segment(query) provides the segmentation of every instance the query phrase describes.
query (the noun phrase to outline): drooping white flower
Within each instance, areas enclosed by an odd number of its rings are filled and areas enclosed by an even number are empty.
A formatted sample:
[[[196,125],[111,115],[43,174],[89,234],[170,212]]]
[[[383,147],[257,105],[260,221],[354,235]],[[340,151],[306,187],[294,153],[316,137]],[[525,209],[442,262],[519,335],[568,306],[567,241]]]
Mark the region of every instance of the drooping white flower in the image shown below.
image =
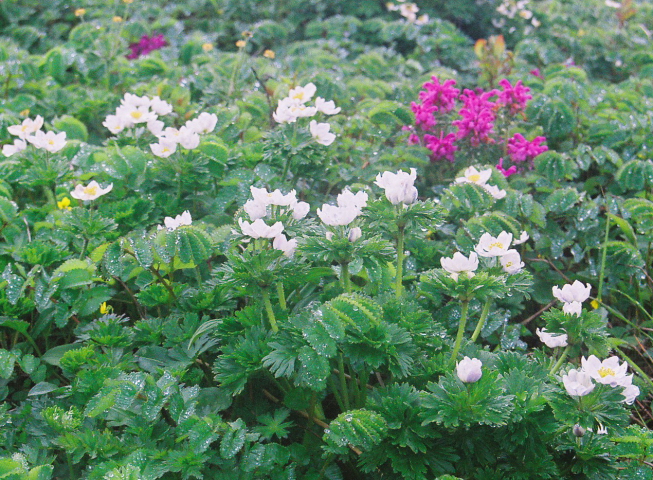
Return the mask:
[[[285,256],[291,258],[294,256],[297,245],[297,240],[295,239],[288,240],[284,234],[280,234],[274,238],[273,243],[273,248],[283,251]]]
[[[26,140],[33,144],[35,147],[47,150],[49,152],[54,153],[60,151],[66,144],[66,132],[61,132],[57,134],[51,131],[46,133],[40,130],[33,135],[26,138]]]
[[[9,157],[17,153],[26,149],[27,145],[26,141],[20,138],[15,140],[13,144],[8,144],[4,145],[2,149],[2,153],[7,157]]]
[[[204,134],[212,132],[214,130],[218,120],[218,116],[214,114],[210,114],[206,112],[202,112],[198,117],[194,119],[187,122],[186,125],[192,130],[196,133],[200,134]]]
[[[624,398],[623,402],[629,405],[632,405],[637,397],[640,393],[640,388],[635,385],[631,384],[625,387],[622,393],[625,398]]]
[[[239,218],[239,224],[243,233],[248,236],[255,239],[260,238],[275,238],[283,232],[284,228],[283,224],[280,222],[276,222],[273,226],[268,226],[262,219],[258,219],[253,222],[247,222]]]
[[[583,285],[580,281],[576,280],[573,284],[569,285],[569,284],[563,286],[562,289],[556,286],[552,287],[553,296],[564,303],[579,302],[583,302],[589,298],[591,287],[590,283]]]
[[[340,107],[336,107],[333,100],[327,101],[321,97],[317,97],[315,101],[315,106],[319,112],[323,113],[327,115],[333,115],[338,113],[342,110]]]
[[[352,206],[347,206],[343,207],[324,204],[321,209],[316,210],[318,215],[324,224],[331,226],[344,226],[349,224],[360,215],[361,210]]]
[[[150,101],[149,106],[155,114],[162,116],[166,115],[172,112],[173,108],[172,105],[156,96],[154,96]]]
[[[351,228],[349,232],[348,239],[350,242],[354,242],[359,239],[362,235],[362,231],[360,227],[353,227],[355,228]]]
[[[257,220],[263,218],[267,215],[267,204],[254,199],[250,199],[244,204],[243,208],[248,215],[252,221]]]
[[[514,249],[510,249],[503,255],[498,258],[502,266],[504,272],[511,274],[515,274],[520,272],[525,265],[521,260],[520,254]]]
[[[396,174],[388,171],[378,174],[374,183],[384,189],[386,196],[391,203],[395,205],[402,203],[406,205],[412,204],[417,200],[418,192],[414,185],[416,178],[416,172],[415,168],[410,168],[410,174],[399,170]]]
[[[602,361],[592,354],[590,357],[581,359],[582,371],[590,375],[593,379],[602,384],[606,384],[612,387],[630,385],[632,382],[632,376],[627,376],[627,368],[628,366],[626,362],[620,363],[618,357],[614,356]]]
[[[515,240],[513,240],[513,246],[519,245],[525,243],[530,238],[527,232],[526,231],[522,231],[519,239]]]
[[[475,167],[471,166],[465,170],[463,174],[465,176],[456,178],[455,183],[474,183],[481,186],[485,185],[490,178],[492,173],[492,168],[479,171]]]
[[[504,198],[507,194],[506,190],[500,189],[496,185],[485,184],[480,186],[484,187],[482,188],[492,195],[493,198],[498,200]]]
[[[150,144],[150,148],[153,154],[157,156],[162,158],[166,158],[170,156],[175,153],[177,147],[177,143],[167,137],[159,137],[159,143]]]
[[[303,104],[310,100],[316,92],[316,87],[313,83],[309,83],[303,87],[298,86],[290,90],[287,98],[292,100]]]
[[[190,212],[187,210],[173,218],[171,217],[164,217],[164,224],[166,229],[171,232],[175,230],[181,226],[188,226],[192,224],[192,218]],[[159,229],[163,229],[164,227],[159,226]]]
[[[7,130],[11,135],[17,136],[21,139],[25,139],[29,136],[37,132],[42,128],[44,120],[40,115],[36,115],[38,116],[33,120],[29,118],[24,119],[22,123],[18,125],[9,126]]]
[[[568,334],[553,334],[546,332],[545,328],[540,329],[536,329],[536,333],[540,339],[546,346],[550,348],[563,347],[567,346]]]
[[[496,238],[486,232],[481,237],[478,244],[475,246],[475,250],[481,257],[494,257],[506,255],[512,241],[512,234],[502,231]]]
[[[465,257],[461,252],[455,252],[452,258],[443,257],[440,260],[442,267],[445,271],[449,272],[451,278],[458,280],[459,275],[464,272],[468,278],[475,276],[474,272],[478,267],[478,255],[474,252],[470,253],[469,258]]]
[[[595,387],[595,385],[592,381],[592,377],[585,372],[572,369],[567,374],[562,376],[563,383],[568,394],[572,396],[584,396],[590,393]]]
[[[456,369],[457,375],[462,382],[467,383],[473,383],[479,380],[482,376],[482,362],[478,359],[475,358],[471,359],[466,356],[459,362],[457,362]]]
[[[368,194],[362,190],[357,192],[356,194],[352,193],[349,188],[345,188],[337,197],[337,205],[341,207],[349,207],[349,206],[360,209],[366,207],[368,198]]]
[[[582,303],[580,302],[570,302],[568,303],[564,303],[562,308],[563,312],[569,315],[574,315],[578,317],[581,315],[582,311]]]
[[[295,220],[299,220],[303,219],[307,215],[310,210],[310,205],[306,202],[297,202],[292,208],[292,215]]]
[[[75,189],[69,193],[73,198],[81,200],[94,200],[103,195],[104,195],[112,190],[113,184],[109,184],[104,190],[94,179],[86,187],[80,184],[76,185]]]
[[[309,125],[309,129],[312,136],[317,143],[327,146],[333,143],[336,137],[336,135],[330,132],[330,124],[326,123],[318,123],[314,120],[312,120]]]
[[[124,130],[125,126],[121,118],[116,115],[108,115],[103,123],[103,126],[110,130],[111,133],[115,134],[119,133]]]
[[[179,130],[179,134],[177,138],[178,143],[183,147],[189,150],[196,149],[200,142],[200,136],[192,130],[186,126],[182,126]]]

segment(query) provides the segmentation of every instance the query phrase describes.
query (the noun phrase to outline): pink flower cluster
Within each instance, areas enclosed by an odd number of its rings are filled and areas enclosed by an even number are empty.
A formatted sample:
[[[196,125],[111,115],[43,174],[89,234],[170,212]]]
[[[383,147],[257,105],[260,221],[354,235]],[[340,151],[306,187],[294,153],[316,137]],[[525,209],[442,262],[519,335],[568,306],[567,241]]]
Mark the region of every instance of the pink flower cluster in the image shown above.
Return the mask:
[[[403,129],[411,132],[408,139],[409,143],[423,145],[431,151],[431,161],[445,160],[455,162],[455,153],[463,146],[477,148],[483,145],[495,145],[504,151],[513,163],[531,162],[538,155],[547,149],[544,137],[538,137],[531,141],[526,140],[521,134],[516,134],[506,142],[497,128],[497,119],[501,120],[498,128],[505,131],[505,122],[512,120],[524,111],[528,101],[533,97],[529,94],[530,89],[518,81],[513,85],[506,79],[502,79],[499,83],[500,88],[487,91],[480,89],[472,90],[466,89],[461,93],[454,80],[447,80],[442,83],[434,76],[431,81],[424,84],[423,89],[419,94],[419,102],[411,102],[411,108],[416,118],[414,127],[407,126]],[[517,172],[518,167],[514,165],[504,169],[502,157],[496,167],[507,177]]]
[[[151,52],[162,48],[168,45],[168,43],[162,33],[157,35],[152,35],[151,37],[147,35],[143,35],[139,41],[128,45],[132,52],[125,57],[129,59],[135,59],[143,55],[147,55]]]

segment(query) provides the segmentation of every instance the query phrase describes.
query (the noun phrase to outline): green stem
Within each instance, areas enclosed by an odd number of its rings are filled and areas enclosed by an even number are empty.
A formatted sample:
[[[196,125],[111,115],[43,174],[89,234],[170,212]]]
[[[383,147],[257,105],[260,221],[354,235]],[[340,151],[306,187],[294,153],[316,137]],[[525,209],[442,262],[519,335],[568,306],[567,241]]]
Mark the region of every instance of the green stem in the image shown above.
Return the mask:
[[[347,293],[351,293],[351,285],[350,280],[348,263],[342,263],[341,266],[341,277],[343,290]]]
[[[287,306],[285,294],[284,287],[283,283],[279,282],[276,286],[277,288],[277,292],[279,299],[279,303],[281,307],[284,312],[287,308]]]
[[[549,374],[552,375],[556,373],[562,365],[563,363],[566,359],[571,347],[570,345],[567,345],[563,351],[560,357],[556,363],[550,371]]]
[[[274,313],[270,299],[268,291],[264,288],[262,291],[262,295],[264,303],[270,324],[273,332],[276,333],[280,330],[279,329]]]
[[[244,47],[239,47],[239,52],[231,77],[228,91],[227,96],[230,101],[235,88],[235,81],[236,75],[238,71],[241,67],[244,59],[246,46]]]
[[[492,302],[491,300],[487,300],[483,307],[480,317],[474,332],[473,333],[471,339],[472,342],[475,342],[478,338],[480,334],[488,316]]]
[[[467,316],[469,304],[469,301],[463,301],[462,306],[461,317],[453,351],[449,362],[450,366],[454,363],[456,359],[461,346],[462,339],[464,334],[467,320]]]
[[[597,301],[601,302],[604,279],[604,275],[607,255],[607,244],[609,237],[610,218],[609,215],[606,215],[606,225],[603,245],[602,246],[602,251],[601,264],[599,276],[599,281],[597,297]],[[608,208],[607,198],[606,200],[606,208]]]
[[[343,402],[345,408],[342,412],[350,410],[350,406],[349,397],[348,387],[345,375],[344,366],[344,359],[342,354],[340,351],[338,358],[338,363],[339,375],[341,391]]]
[[[44,185],[42,189],[49,203],[53,204],[56,210],[57,207],[58,209],[56,198],[53,193],[53,192],[48,186]]]
[[[84,259],[84,258],[89,241],[88,238],[84,237],[84,239],[82,249],[80,255],[80,260]]]
[[[397,244],[397,259],[396,280],[396,284],[395,289],[396,293],[396,297],[399,298],[402,296],[403,286],[403,264],[405,255],[404,254],[404,228],[400,227],[398,231]]]
[[[333,375],[329,375],[329,383],[337,403],[341,411],[343,412],[345,411],[345,407],[340,394],[339,394],[337,386],[334,379]]]
[[[617,346],[613,346],[614,349],[626,360],[633,370],[635,370],[647,383],[653,387],[653,382],[647,373],[642,370],[638,365]]]

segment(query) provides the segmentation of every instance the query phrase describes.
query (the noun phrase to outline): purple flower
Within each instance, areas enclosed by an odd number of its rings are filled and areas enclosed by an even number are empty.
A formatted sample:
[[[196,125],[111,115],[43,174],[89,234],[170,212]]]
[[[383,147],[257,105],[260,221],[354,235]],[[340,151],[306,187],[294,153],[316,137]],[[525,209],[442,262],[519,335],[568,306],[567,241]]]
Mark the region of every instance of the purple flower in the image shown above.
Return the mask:
[[[526,140],[521,134],[518,133],[508,140],[507,151],[510,157],[513,162],[520,162],[531,161],[540,154],[548,150],[547,145],[541,145],[542,142],[546,141],[546,137],[539,136],[530,141]]]
[[[446,113],[452,110],[455,106],[456,99],[460,93],[460,90],[453,87],[457,83],[453,80],[447,80],[442,84],[440,84],[438,78],[432,75],[432,82],[427,82],[423,84],[424,90],[419,93],[420,100],[426,105],[431,105],[436,107],[441,111]]]
[[[147,55],[151,52],[162,48],[168,44],[162,33],[157,35],[152,35],[151,37],[147,35],[143,35],[139,41],[128,45],[132,52],[125,57],[129,59],[135,59],[143,55]]]
[[[496,166],[497,169],[507,178],[509,177],[517,172],[517,168],[514,164],[507,169],[506,170],[503,166],[503,157],[499,158],[499,162]]]
[[[529,72],[530,74],[538,78],[542,79],[544,78],[539,69],[540,68],[535,68]]]
[[[495,118],[494,111],[496,104],[488,99],[500,93],[496,90],[492,90],[487,92],[477,92],[466,89],[460,97],[464,102],[463,108],[458,112],[462,119],[451,123],[459,129],[455,138],[460,139],[470,137],[471,146],[477,147],[482,143],[494,143],[494,140],[490,137],[494,132],[494,123]]]
[[[524,111],[527,101],[533,97],[527,93],[531,90],[522,84],[520,79],[514,86],[506,79],[502,79],[499,83],[503,90],[499,94],[498,103],[509,107],[511,114],[515,114],[520,111]]]
[[[438,108],[437,106],[431,105],[419,104],[415,102],[411,102],[411,109],[415,115],[416,119],[416,126],[420,126],[424,130],[428,130],[436,125],[436,121],[434,115]]]
[[[440,132],[440,137],[428,134],[424,135],[426,147],[430,149],[432,153],[431,158],[433,162],[445,158],[453,163],[455,161],[454,154],[458,147],[454,145],[455,139],[456,139],[455,134],[451,133],[445,136],[444,132]]]

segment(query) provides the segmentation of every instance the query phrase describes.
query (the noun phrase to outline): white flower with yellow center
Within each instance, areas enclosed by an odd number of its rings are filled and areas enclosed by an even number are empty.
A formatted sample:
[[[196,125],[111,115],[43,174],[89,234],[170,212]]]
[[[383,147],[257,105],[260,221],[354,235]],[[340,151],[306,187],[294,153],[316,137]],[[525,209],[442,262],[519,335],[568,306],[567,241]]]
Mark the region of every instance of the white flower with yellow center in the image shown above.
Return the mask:
[[[496,238],[488,233],[484,233],[479,240],[478,244],[475,246],[475,250],[481,257],[499,257],[507,254],[509,250],[512,240],[512,234],[502,231]]]
[[[262,219],[258,219],[251,223],[243,220],[244,219],[239,219],[239,224],[243,233],[243,234],[255,239],[262,238],[274,238],[278,236],[283,232],[284,228],[283,224],[280,221],[271,226],[267,225]]]
[[[80,184],[76,185],[75,189],[69,193],[73,198],[81,200],[94,200],[103,195],[104,195],[112,190],[113,185],[112,183],[107,187],[103,189],[97,182],[93,180],[86,187]]]
[[[330,132],[330,124],[326,123],[318,123],[314,120],[312,120],[309,125],[309,129],[312,136],[315,141],[320,144],[327,146],[333,143],[336,139],[336,135]]]
[[[173,140],[166,137],[159,137],[159,143],[150,144],[151,151],[155,155],[162,158],[166,158],[170,156],[175,153],[177,147],[177,143]]]
[[[470,166],[465,170],[463,174],[465,176],[456,178],[455,183],[473,183],[481,186],[485,185],[490,178],[492,173],[492,169],[487,169],[480,171],[474,167]]]
[[[340,107],[336,107],[333,100],[327,101],[321,97],[317,97],[315,101],[315,106],[319,112],[323,113],[327,115],[333,115],[338,113],[342,110]]]
[[[107,115],[102,125],[109,129],[111,133],[116,134],[122,131],[125,127],[124,123],[121,118],[116,115]]]
[[[60,150],[66,145],[66,132],[61,132],[57,134],[51,131],[46,133],[39,130],[33,136],[29,136],[25,139],[35,146],[35,147],[40,148],[52,153],[58,152]]]
[[[303,104],[309,101],[313,96],[316,92],[316,87],[313,83],[309,83],[303,87],[298,86],[290,90],[287,98],[292,100]]]
[[[626,362],[620,364],[618,357],[614,356],[602,361],[592,354],[590,357],[581,359],[582,371],[586,373],[599,383],[609,385],[613,387],[620,386],[626,386],[632,384],[632,376],[626,375],[628,366]]]
[[[465,257],[462,253],[457,252],[450,258],[443,257],[440,261],[442,268],[449,273],[451,278],[457,281],[460,274],[465,273],[469,279],[474,276],[474,272],[478,267],[478,257],[476,253],[472,252],[470,253],[469,258]]]
[[[504,272],[511,274],[515,274],[520,272],[525,265],[521,260],[520,254],[514,249],[510,249],[503,255],[498,258],[502,266]]]
[[[584,396],[590,393],[595,388],[595,384],[592,382],[592,378],[589,374],[572,368],[567,374],[562,376],[563,383],[568,394],[572,396]]]
[[[545,328],[540,329],[536,329],[536,333],[540,339],[546,346],[550,348],[563,347],[567,346],[568,334],[553,334],[546,332]]]
[[[26,149],[27,145],[25,140],[19,138],[15,140],[13,144],[8,144],[4,145],[2,149],[2,153],[7,157],[9,157],[17,153]]]
[[[34,120],[27,118],[19,125],[9,126],[7,130],[11,135],[17,136],[21,139],[26,139],[30,135],[40,130],[43,124],[44,120],[39,114]]]
[[[156,114],[150,111],[148,106],[121,105],[116,110],[116,115],[126,128],[129,128],[140,123],[147,123],[157,118]]]

